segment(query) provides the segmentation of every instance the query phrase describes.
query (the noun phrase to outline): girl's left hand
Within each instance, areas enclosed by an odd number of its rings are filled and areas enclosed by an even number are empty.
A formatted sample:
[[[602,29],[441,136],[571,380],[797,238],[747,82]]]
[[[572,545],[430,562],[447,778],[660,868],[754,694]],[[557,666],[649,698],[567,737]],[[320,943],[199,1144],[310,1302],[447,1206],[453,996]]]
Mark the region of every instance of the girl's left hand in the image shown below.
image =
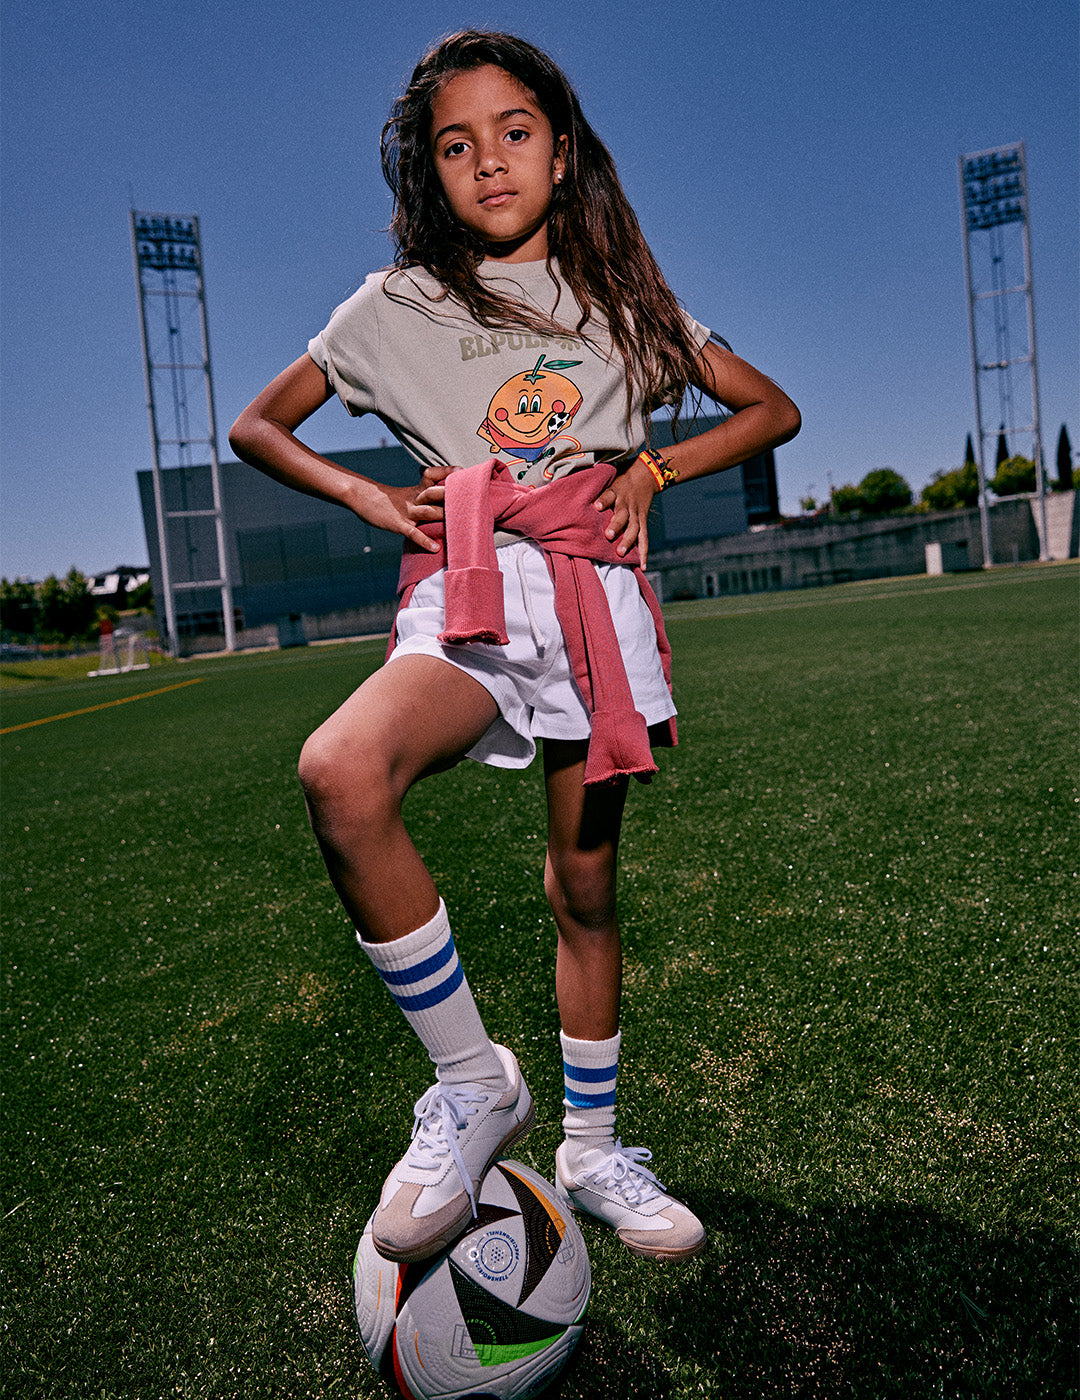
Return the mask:
[[[626,555],[636,544],[642,569],[646,568],[648,547],[647,520],[648,512],[658,489],[654,477],[645,464],[635,460],[626,471],[619,474],[594,503],[594,507],[599,511],[611,510],[612,516],[605,529],[606,538],[611,541],[618,539],[617,552],[620,556]]]

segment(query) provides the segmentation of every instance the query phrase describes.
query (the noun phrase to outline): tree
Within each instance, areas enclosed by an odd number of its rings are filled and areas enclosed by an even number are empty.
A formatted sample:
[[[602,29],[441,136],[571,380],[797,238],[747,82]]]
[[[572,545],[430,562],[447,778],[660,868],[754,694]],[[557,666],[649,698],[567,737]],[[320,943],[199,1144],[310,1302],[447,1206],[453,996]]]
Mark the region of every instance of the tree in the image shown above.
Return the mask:
[[[964,466],[960,470],[956,485],[958,504],[965,507],[971,507],[978,504],[979,496],[979,479],[977,465],[973,456],[965,460]]]
[[[912,503],[912,492],[906,481],[892,469],[882,468],[870,472],[864,478],[859,487],[863,500],[863,511],[869,514],[884,514],[903,509]]]
[[[25,635],[32,635],[35,631],[38,612],[38,603],[33,585],[24,580],[9,581],[5,576],[0,582],[0,626],[3,630]]]
[[[999,432],[997,444],[996,461],[996,470],[1000,470],[1001,466],[1009,459],[1009,453],[1006,436],[1003,427]]]
[[[1054,484],[1054,489],[1062,491],[1071,490],[1073,486],[1073,470],[1071,442],[1064,423],[1060,431],[1057,447],[1056,460],[1057,478]]]
[[[1012,456],[1000,464],[995,475],[989,484],[996,496],[1003,497],[1036,491],[1036,478],[1035,463],[1030,459],[1020,456]]]
[[[831,500],[832,510],[838,514],[849,514],[863,510],[863,498],[859,488],[850,484],[846,484],[833,489]]]
[[[65,627],[63,587],[55,574],[49,574],[37,587],[36,591],[39,610],[38,619],[40,632],[45,639],[52,641],[66,637]]]
[[[968,461],[961,467],[948,472],[938,472],[921,492],[921,502],[932,510],[943,510],[974,506],[978,501],[978,473],[974,459]]]
[[[128,608],[152,613],[154,600],[151,581],[148,579],[127,593],[126,603]]]
[[[96,604],[90,592],[90,585],[86,577],[77,569],[72,566],[63,582],[64,594],[67,606],[68,637],[83,637],[95,632]]]
[[[58,641],[86,637],[92,632],[95,615],[95,603],[86,578],[73,566],[62,581],[50,574],[37,588],[37,600],[39,608],[38,625],[40,634],[45,640]]]
[[[892,469],[885,468],[872,471],[866,475],[857,487],[848,483],[835,489],[832,494],[832,510],[840,515],[858,512],[869,515],[879,515],[902,509],[910,505],[912,501],[912,493],[906,481]]]

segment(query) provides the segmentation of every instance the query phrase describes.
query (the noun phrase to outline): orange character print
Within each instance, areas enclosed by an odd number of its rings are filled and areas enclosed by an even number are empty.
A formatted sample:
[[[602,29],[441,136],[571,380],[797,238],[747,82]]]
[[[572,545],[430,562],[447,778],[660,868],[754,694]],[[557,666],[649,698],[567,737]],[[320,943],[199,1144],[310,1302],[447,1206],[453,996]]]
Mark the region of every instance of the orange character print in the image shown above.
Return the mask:
[[[486,418],[476,433],[491,444],[495,453],[504,452],[523,461],[535,462],[546,454],[553,439],[560,435],[581,407],[582,397],[573,382],[558,372],[579,365],[581,361],[547,360],[542,354],[531,371],[515,375],[500,386],[491,400]]]

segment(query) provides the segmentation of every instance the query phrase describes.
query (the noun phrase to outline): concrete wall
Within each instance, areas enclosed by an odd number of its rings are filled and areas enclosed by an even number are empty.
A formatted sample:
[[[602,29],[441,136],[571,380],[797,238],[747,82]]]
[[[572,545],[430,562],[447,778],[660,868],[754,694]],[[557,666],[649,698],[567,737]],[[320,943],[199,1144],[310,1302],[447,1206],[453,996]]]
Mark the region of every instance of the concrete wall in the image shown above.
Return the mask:
[[[397,542],[330,505],[299,496],[240,463],[225,463],[222,471],[227,517],[244,525],[229,532],[241,648],[290,645],[387,631],[392,620],[397,571]],[[939,544],[945,571],[982,568],[982,536],[978,509],[858,520],[801,519],[673,546],[653,545],[649,575],[662,601],[798,588],[927,572],[927,544]],[[1043,515],[1034,497],[1024,496],[997,501],[990,510],[993,559],[998,565],[1039,559]],[[1075,491],[1046,497],[1046,535],[1051,559],[1080,555],[1080,509]],[[170,508],[198,508],[209,493],[208,468],[165,472]],[[174,556],[181,568],[198,569],[203,548],[212,553],[208,520],[170,521],[179,538]],[[415,474],[415,466],[401,448],[334,454],[347,467],[367,466],[378,455],[382,479]],[[139,473],[156,600],[160,611],[160,572],[149,473]],[[334,564],[327,574],[304,560],[305,531],[318,531]],[[668,504],[692,502],[708,520],[725,519],[716,502],[696,502],[691,483],[662,499]],[[182,634],[180,647],[184,655],[223,649],[223,637]],[[220,608],[220,593],[185,594],[184,606],[213,613]],[[282,538],[281,579],[272,577],[273,543]],[[746,515],[743,483],[728,473],[737,490],[731,501]],[[265,580],[256,570],[266,543]],[[338,542],[334,531],[351,531],[348,541]]]
[[[1080,492],[1053,492],[1046,497],[1047,552],[1051,560],[1080,557]],[[1040,541],[1043,535],[1041,514],[1037,501],[1032,500],[1032,509]]]
[[[983,567],[982,536],[978,509],[847,521],[828,518],[789,521],[778,526],[651,553],[649,576],[663,601],[816,586],[881,577],[926,573],[926,544],[940,543],[947,568],[955,569],[963,558],[972,570]],[[997,501],[990,509],[991,549],[995,565],[1031,561],[1040,558],[1041,513],[1034,498],[1023,496]],[[1052,558],[1077,557],[1080,520],[1075,491],[1047,496],[1047,534]]]

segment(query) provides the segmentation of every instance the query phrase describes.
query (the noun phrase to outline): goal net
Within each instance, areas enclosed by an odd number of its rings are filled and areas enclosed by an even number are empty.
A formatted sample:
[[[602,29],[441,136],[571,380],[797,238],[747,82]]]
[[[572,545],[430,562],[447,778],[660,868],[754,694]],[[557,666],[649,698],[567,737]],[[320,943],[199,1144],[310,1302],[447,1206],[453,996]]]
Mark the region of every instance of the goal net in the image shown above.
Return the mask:
[[[88,672],[88,677],[108,676],[149,669],[149,660],[142,635],[133,629],[124,628],[106,631],[103,627],[100,639],[99,663],[97,668]]]

